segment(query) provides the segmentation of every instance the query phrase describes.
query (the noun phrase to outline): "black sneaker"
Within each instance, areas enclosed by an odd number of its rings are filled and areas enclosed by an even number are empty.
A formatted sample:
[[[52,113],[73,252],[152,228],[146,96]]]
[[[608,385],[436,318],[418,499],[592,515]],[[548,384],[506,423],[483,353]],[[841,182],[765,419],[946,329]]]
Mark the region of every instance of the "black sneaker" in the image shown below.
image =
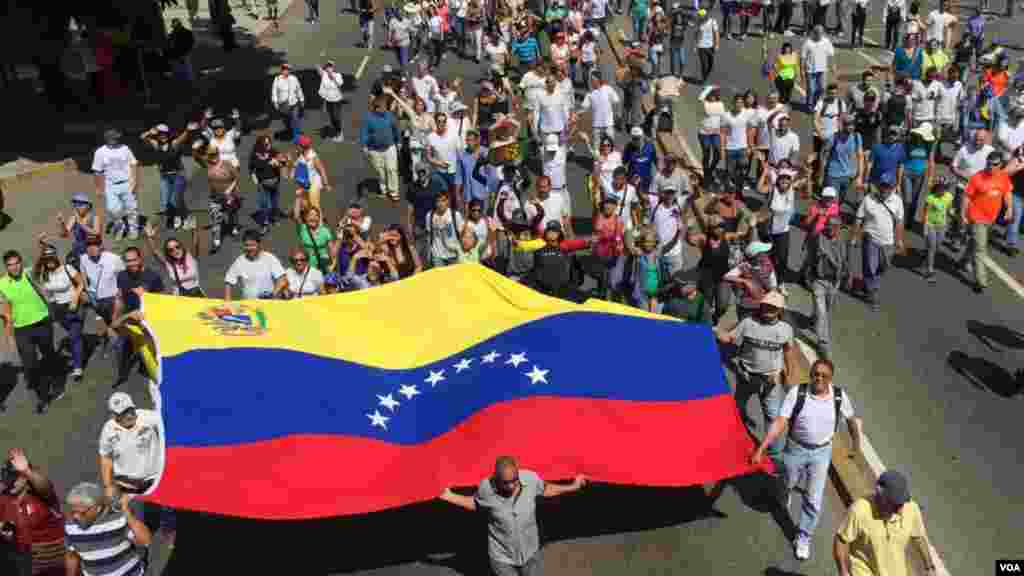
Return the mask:
[[[1014,246],[1010,246],[1012,247],[1006,247],[1005,251],[1008,256],[1010,257],[1014,257],[1018,256],[1019,252],[1020,252],[1018,248]]]
[[[41,401],[36,404],[35,410],[36,415],[43,415],[47,413],[49,408],[49,402],[45,401]]]
[[[926,279],[929,284],[934,285],[937,283],[937,278],[934,271],[930,272],[927,272],[925,276]]]
[[[976,283],[972,286],[973,291],[977,294],[983,294],[986,288],[986,287]]]

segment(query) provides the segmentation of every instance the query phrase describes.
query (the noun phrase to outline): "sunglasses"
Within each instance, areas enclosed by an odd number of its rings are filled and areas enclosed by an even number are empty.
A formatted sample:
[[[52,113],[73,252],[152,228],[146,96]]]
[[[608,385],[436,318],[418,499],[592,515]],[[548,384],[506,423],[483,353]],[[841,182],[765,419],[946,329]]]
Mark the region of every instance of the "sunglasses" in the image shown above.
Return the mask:
[[[303,257],[304,258],[293,258],[292,261],[294,263],[303,263],[307,262],[307,259]]]
[[[181,245],[177,244],[172,244],[167,246],[167,250],[170,251],[177,251],[182,249]]]

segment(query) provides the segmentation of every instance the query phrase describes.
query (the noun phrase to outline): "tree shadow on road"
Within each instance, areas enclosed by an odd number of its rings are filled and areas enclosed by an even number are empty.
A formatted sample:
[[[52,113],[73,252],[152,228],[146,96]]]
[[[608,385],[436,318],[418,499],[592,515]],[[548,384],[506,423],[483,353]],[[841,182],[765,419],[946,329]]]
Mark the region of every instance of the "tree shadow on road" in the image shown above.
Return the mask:
[[[88,105],[92,92],[86,81],[69,80],[72,104],[55,111],[45,99],[37,94],[31,82],[21,80],[3,91],[8,108],[19,111],[9,121],[8,128],[0,138],[0,164],[23,157],[38,162],[50,162],[73,158],[85,172],[90,169],[92,153],[101,141],[103,130],[114,126],[126,134],[125,143],[137,143],[137,134],[159,123],[167,123],[177,131],[208,106],[227,111],[237,107],[247,116],[265,114],[269,108],[270,87],[277,68],[285,59],[284,54],[260,45],[250,35],[238,34],[239,48],[227,54],[220,47],[199,43],[193,53],[196,82],[190,85],[157,75],[153,80],[152,93],[153,106],[148,108],[142,94],[128,94],[101,104]],[[321,105],[317,93],[319,78],[315,70],[297,70],[310,108]]]
[[[1013,349],[1015,350],[1024,349],[1024,334],[1008,327],[992,324],[986,324],[982,322],[972,320],[967,322],[967,327],[968,333],[977,338],[988,348],[993,351],[1001,352],[1005,349]]]
[[[952,351],[947,358],[947,362],[952,369],[962,376],[973,386],[977,389],[993,393],[1004,398],[1010,398],[1022,393],[1024,389],[1024,371],[1019,370],[1012,374],[1004,368],[986,359],[979,357],[974,357],[959,351]]]
[[[174,551],[161,575],[168,576],[216,573],[222,565],[227,573],[252,573],[326,574],[380,568],[414,562],[445,566],[463,574],[487,573],[486,529],[482,515],[467,513],[448,504],[434,501],[371,514],[322,520],[289,522],[245,520],[180,511],[177,520],[177,536]],[[721,515],[700,487],[680,488],[656,488],[617,486],[595,483],[580,493],[540,501],[538,514],[544,543],[611,534],[656,529]]]

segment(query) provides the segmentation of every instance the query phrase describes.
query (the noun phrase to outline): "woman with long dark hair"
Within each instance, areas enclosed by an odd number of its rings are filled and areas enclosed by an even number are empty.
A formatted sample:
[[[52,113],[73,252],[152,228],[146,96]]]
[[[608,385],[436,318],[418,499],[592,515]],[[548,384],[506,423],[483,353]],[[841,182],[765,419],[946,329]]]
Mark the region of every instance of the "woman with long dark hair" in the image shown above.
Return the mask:
[[[392,224],[387,231],[381,234],[381,240],[395,265],[400,279],[404,279],[422,271],[423,267],[418,252],[410,242],[403,227],[398,224]]]
[[[257,187],[257,211],[255,217],[257,222],[261,227],[261,233],[265,235],[269,230],[283,216],[279,205],[280,187],[284,169],[287,164],[287,157],[277,150],[273,148],[270,136],[262,135],[256,141],[249,159],[249,172],[254,183]]]
[[[199,282],[198,256],[200,252],[200,236],[196,227],[191,226],[192,243],[191,252],[176,238],[170,237],[164,241],[163,250],[159,250],[156,244],[157,229],[152,223],[148,223],[144,230],[147,245],[157,261],[165,267],[168,276],[173,282],[173,293],[180,296],[199,297],[206,297]]]

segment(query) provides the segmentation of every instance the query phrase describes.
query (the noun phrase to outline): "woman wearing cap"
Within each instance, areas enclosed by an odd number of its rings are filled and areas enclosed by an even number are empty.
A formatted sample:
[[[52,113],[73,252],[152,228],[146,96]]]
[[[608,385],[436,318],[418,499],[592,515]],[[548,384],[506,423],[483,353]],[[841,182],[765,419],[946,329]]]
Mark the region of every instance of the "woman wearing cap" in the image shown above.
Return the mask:
[[[240,168],[240,161],[237,155],[237,148],[241,141],[242,136],[242,132],[240,128],[240,116],[239,112],[236,108],[231,114],[235,124],[230,130],[227,130],[223,119],[219,118],[215,118],[211,120],[207,136],[210,145],[217,148],[223,161],[229,162],[237,168]]]
[[[50,318],[61,325],[67,333],[72,365],[71,377],[76,382],[82,380],[83,370],[82,338],[83,320],[81,308],[81,301],[84,285],[80,274],[74,267],[66,263],[61,263],[55,247],[45,242],[45,237],[40,239],[40,254],[33,268],[32,275],[50,306]]]
[[[191,231],[192,241],[191,251],[185,248],[181,241],[173,237],[165,239],[162,252],[156,245],[157,229],[153,223],[148,223],[144,231],[147,245],[156,260],[164,266],[168,276],[173,282],[173,294],[181,296],[196,297],[206,297],[200,285],[198,259],[200,252],[200,234],[194,226]]]
[[[766,170],[766,175],[762,178],[760,191],[768,197],[767,205],[768,211],[768,230],[773,248],[772,254],[779,281],[785,283],[789,273],[789,252],[791,223],[796,212],[796,189],[804,183],[800,181],[796,181],[792,172],[782,172],[777,175],[773,184],[769,183]]]
[[[65,220],[64,215],[58,211],[57,218],[58,234],[63,238],[70,238],[72,243],[70,254],[77,258],[86,252],[86,240],[91,235],[101,236],[99,219],[96,213],[92,210],[93,206],[91,200],[86,193],[74,193],[71,199],[72,211],[69,219]]]
[[[910,226],[915,226],[918,221],[917,215],[922,190],[930,190],[935,171],[935,158],[936,142],[931,123],[925,122],[911,132],[911,136],[906,144],[906,160],[904,164],[902,188],[902,196],[907,213],[907,221]]]
[[[296,192],[295,206],[301,210],[307,206],[320,207],[320,200],[321,190],[331,190],[325,166],[313,148],[311,138],[304,134],[298,137],[297,155],[292,173],[292,178],[300,188]]]
[[[183,218],[188,216],[178,206],[177,198],[184,196],[185,183],[184,166],[182,159],[183,149],[191,134],[192,130],[198,129],[198,123],[193,122],[188,125],[188,129],[183,131],[177,136],[172,138],[170,128],[165,124],[160,124],[142,134],[140,138],[151,146],[158,156],[158,162],[160,174],[160,211],[164,214],[167,227],[175,229],[180,228]]]
[[[739,292],[739,301],[737,307],[737,316],[740,321],[757,313],[762,299],[765,295],[778,289],[778,282],[770,255],[773,246],[767,243],[754,241],[749,244],[745,251],[746,259],[723,276],[723,281],[732,284]]]

